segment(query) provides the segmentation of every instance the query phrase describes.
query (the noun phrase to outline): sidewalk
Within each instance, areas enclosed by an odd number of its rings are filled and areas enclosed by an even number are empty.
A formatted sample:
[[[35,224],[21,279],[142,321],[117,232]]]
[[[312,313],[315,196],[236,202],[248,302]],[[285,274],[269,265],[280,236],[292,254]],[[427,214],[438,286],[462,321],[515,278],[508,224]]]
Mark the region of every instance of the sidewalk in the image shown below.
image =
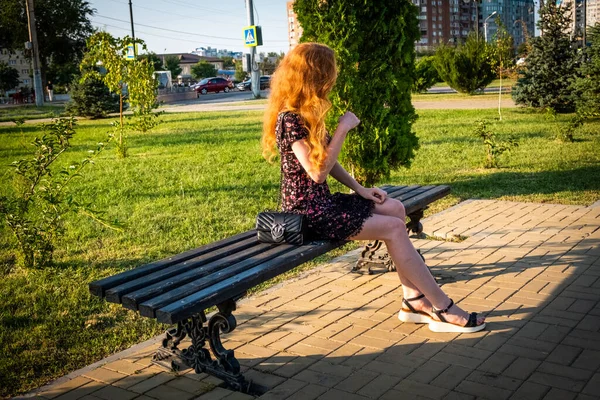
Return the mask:
[[[600,399],[600,203],[590,207],[484,200],[470,200],[424,220],[425,233],[439,237],[467,236],[463,242],[415,240],[445,291],[467,310],[487,313],[488,329],[475,334],[435,334],[422,325],[402,323],[397,319],[401,292],[396,274],[361,275],[348,273],[359,252],[353,251],[301,276],[240,303],[236,315],[239,327],[228,336],[225,347],[234,349],[247,377],[271,388],[261,399],[332,399],[355,400],[380,399]],[[40,390],[36,397],[50,399],[120,400],[173,399],[249,399],[253,397],[219,387],[220,380],[188,370],[175,375],[150,364],[159,339],[149,342],[85,369]]]

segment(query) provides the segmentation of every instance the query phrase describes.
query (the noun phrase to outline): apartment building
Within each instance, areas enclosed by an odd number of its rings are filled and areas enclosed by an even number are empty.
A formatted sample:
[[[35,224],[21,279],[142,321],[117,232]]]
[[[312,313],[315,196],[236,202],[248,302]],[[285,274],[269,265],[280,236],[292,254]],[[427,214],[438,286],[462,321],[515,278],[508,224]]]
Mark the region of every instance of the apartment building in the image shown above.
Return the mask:
[[[432,50],[442,43],[457,43],[464,42],[470,31],[474,29],[476,18],[475,10],[477,5],[473,2],[466,2],[463,0],[413,0],[413,2],[419,9],[419,13],[418,17],[421,36],[420,40],[416,44],[416,51],[423,51]]]
[[[593,26],[600,23],[600,0],[586,0],[586,24],[589,28],[589,26]]]
[[[33,86],[33,82],[32,75],[33,73],[30,60],[26,58],[23,51],[19,50],[14,52],[10,52],[6,49],[0,48],[0,62],[3,62],[16,69],[19,73],[20,87],[25,87],[26,86],[30,88]]]
[[[294,1],[289,1],[286,3],[287,15],[288,35],[289,47],[291,49],[295,47],[298,44],[303,31],[297,19],[297,16],[293,9]]]
[[[583,40],[583,34],[584,26],[588,28],[600,22],[600,0],[562,0],[561,5],[566,6],[570,6],[570,10],[572,23],[570,33],[575,40]]]
[[[488,41],[492,41],[496,36],[498,28],[496,24],[496,17],[500,19],[505,28],[513,38],[515,49],[526,41],[526,36],[534,36],[535,32],[535,4],[534,0],[480,0],[480,21],[482,21],[482,33],[487,28],[487,33]],[[487,18],[488,20],[487,24],[483,24]]]

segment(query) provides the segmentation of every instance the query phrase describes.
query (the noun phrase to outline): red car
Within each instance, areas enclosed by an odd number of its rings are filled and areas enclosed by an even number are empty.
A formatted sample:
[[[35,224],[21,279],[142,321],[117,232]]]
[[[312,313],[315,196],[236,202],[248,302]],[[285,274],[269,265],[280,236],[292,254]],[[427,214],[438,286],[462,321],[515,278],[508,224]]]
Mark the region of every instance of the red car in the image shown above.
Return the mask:
[[[209,92],[213,92],[217,93],[223,91],[227,93],[230,89],[231,82],[223,78],[217,77],[213,77],[211,78],[206,78],[201,81],[196,85],[195,90],[197,94],[197,97],[200,97],[200,94],[206,94]]]

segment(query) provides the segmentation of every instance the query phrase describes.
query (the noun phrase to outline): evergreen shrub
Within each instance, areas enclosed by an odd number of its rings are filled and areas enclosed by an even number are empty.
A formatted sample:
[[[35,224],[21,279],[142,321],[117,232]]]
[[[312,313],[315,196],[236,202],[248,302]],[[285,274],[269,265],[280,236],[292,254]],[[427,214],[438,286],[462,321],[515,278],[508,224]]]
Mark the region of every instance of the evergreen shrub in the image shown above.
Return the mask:
[[[71,115],[81,116],[95,118],[101,118],[106,116],[107,114],[119,112],[119,97],[111,93],[107,86],[98,78],[91,76],[82,81],[75,80],[71,94],[71,100],[66,107],[66,112]]]
[[[330,97],[332,108],[326,122],[329,131],[333,132],[338,119],[345,111],[353,111],[361,121],[360,125],[348,135],[343,150],[341,160],[360,183],[370,185],[389,175],[391,169],[410,165],[419,142],[412,128],[417,115],[411,103],[411,92],[415,70],[415,58],[414,43],[420,36],[417,17],[418,9],[408,0],[383,0],[374,2],[361,0],[296,0],[294,7],[303,30],[302,42],[323,42],[336,52],[338,68],[338,79]]]

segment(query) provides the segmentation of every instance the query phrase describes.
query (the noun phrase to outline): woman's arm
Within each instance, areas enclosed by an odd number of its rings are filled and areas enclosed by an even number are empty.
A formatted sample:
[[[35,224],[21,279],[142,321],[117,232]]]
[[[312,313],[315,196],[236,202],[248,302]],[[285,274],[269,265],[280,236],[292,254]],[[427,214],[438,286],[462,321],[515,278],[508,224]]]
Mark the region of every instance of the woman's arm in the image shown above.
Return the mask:
[[[346,112],[340,119],[334,135],[327,149],[327,153],[323,169],[319,171],[313,165],[309,157],[309,147],[305,140],[298,140],[292,144],[292,149],[297,158],[312,180],[318,183],[323,183],[335,165],[345,139],[348,132],[359,124],[360,120],[351,112]]]
[[[331,170],[330,175],[338,181],[352,190],[362,197],[373,201],[380,204],[384,202],[387,194],[386,192],[378,188],[366,188],[359,184],[337,161],[334,166]]]

